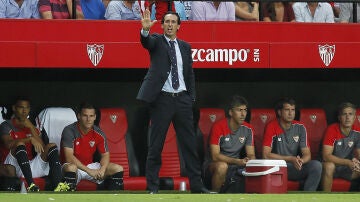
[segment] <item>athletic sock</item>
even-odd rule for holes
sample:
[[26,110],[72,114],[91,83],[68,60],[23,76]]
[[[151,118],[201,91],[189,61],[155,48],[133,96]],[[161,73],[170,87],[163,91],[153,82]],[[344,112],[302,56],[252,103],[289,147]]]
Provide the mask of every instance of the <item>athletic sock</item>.
[[60,160],[57,147],[55,145],[48,150],[48,161],[50,169],[49,172],[49,176],[52,182],[53,187],[55,188],[62,179],[62,175],[61,166]]
[[115,173],[111,176],[110,177],[107,182],[107,189],[110,190],[122,190],[124,189],[123,178],[123,171]]
[[15,153],[15,157],[22,172],[26,181],[29,186],[32,184],[30,183],[34,183],[32,176],[32,172],[30,166],[28,157],[25,145],[20,145],[16,148]]
[[76,173],[74,172],[64,172],[64,180],[66,183],[72,185],[75,189],[76,185]]

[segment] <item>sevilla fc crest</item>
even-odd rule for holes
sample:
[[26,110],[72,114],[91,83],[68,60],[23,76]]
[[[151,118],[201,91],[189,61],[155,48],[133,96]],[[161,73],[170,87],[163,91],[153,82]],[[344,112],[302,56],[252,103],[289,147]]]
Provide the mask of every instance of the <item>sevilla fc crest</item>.
[[327,45],[318,45],[318,46],[320,57],[325,65],[325,66],[329,66],[334,56],[335,52],[335,45],[331,45],[325,44]]
[[90,141],[89,143],[90,147],[94,147],[95,143],[95,141]]
[[239,137],[239,140],[242,145],[245,141],[245,137]]
[[310,115],[310,120],[313,122],[311,123],[315,123],[317,118],[317,116],[313,114],[314,115]]
[[349,147],[352,147],[354,143],[353,141],[349,141],[348,144]]
[[113,123],[116,123],[117,117],[116,115],[110,115],[110,118]]
[[90,60],[94,66],[97,66],[99,63],[103,55],[104,49],[104,45],[91,44],[87,44],[87,52]]
[[263,114],[262,114],[260,118],[263,123],[266,123],[267,119],[268,119],[267,115]]
[[211,122],[215,122],[216,120],[216,115],[215,114],[211,114],[210,116],[209,114],[209,117],[211,121]]

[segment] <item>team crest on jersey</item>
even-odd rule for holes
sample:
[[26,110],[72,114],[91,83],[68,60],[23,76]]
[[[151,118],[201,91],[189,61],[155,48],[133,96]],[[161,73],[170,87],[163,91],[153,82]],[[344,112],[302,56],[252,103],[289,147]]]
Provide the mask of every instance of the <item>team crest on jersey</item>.
[[95,143],[95,141],[90,141],[89,143],[90,147],[94,147]]
[[245,137],[239,137],[240,144],[241,142],[243,144],[245,140]]
[[88,56],[93,65],[96,66],[98,65],[102,58],[104,50],[104,44],[100,45],[96,44],[87,44],[87,50]]
[[325,44],[327,45],[318,45],[318,48],[320,57],[322,60],[326,67],[329,66],[334,56],[335,52],[335,45],[331,45]]
[[225,141],[229,141],[230,139],[228,136],[226,139],[225,137]]
[[110,117],[111,121],[115,124],[117,120],[117,116],[115,115],[110,115]]
[[278,139],[278,142],[281,142],[282,141],[281,137],[276,138]]
[[338,142],[337,145],[340,146],[342,145],[342,142]]
[[299,136],[294,136],[293,138],[295,142],[298,142],[299,140]]
[[349,147],[352,147],[354,143],[353,141],[349,141],[348,144]]
[[317,116],[313,114],[309,116],[311,121],[314,123],[316,122]]
[[266,123],[267,119],[268,119],[267,115],[263,114],[262,113],[261,117],[260,117],[262,122],[265,123]]
[[214,114],[210,114],[209,117],[211,121],[211,122],[215,122],[216,118],[216,115]]

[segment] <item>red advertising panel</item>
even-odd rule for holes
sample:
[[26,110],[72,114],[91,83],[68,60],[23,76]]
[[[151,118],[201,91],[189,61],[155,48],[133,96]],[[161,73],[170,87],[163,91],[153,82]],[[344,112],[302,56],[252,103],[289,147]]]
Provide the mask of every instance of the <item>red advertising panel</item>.
[[192,57],[194,62],[193,66],[199,68],[269,68],[269,45],[266,43],[192,43]]
[[38,67],[45,68],[49,67],[72,68],[144,68],[149,66],[149,57],[147,51],[143,48],[142,48],[140,43],[103,43],[99,42],[83,43],[85,42],[77,43],[68,43],[63,42],[59,43],[38,43]]
[[0,67],[36,67],[36,45],[35,43],[25,42],[0,42]]
[[[149,66],[149,57],[147,51],[142,47],[140,43],[103,43],[99,42],[93,43],[44,43],[38,43],[37,54],[37,66],[41,68],[57,67],[62,68],[144,68]],[[269,53],[268,44],[264,43],[193,43],[192,48],[193,66],[200,68],[265,68],[269,66]]]
[[[179,38],[189,42],[192,46],[192,54],[195,68],[360,68],[360,63],[357,59],[357,52],[360,47],[360,26],[356,24],[330,23],[301,23],[229,22],[209,21],[205,22],[193,21],[185,21],[179,32]],[[35,20],[13,19],[0,19],[0,28],[7,31],[0,32],[0,68],[129,68],[147,68],[149,64],[149,57],[147,51],[140,45],[140,22],[136,21],[78,20]],[[152,28],[151,32],[162,32],[160,22]]]
[[360,43],[343,43],[339,42],[335,43],[323,42],[325,43],[274,43],[270,44],[270,67],[273,68],[360,68],[360,60],[356,57],[358,57],[358,51],[360,48]]

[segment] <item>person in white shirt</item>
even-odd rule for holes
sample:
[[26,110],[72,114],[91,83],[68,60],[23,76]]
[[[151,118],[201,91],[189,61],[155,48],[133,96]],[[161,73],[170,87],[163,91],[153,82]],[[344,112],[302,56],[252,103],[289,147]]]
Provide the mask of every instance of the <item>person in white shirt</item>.
[[297,2],[293,4],[293,8],[295,16],[295,21],[298,22],[309,22],[328,23],[334,23],[334,14],[332,8],[330,4],[325,2]]

